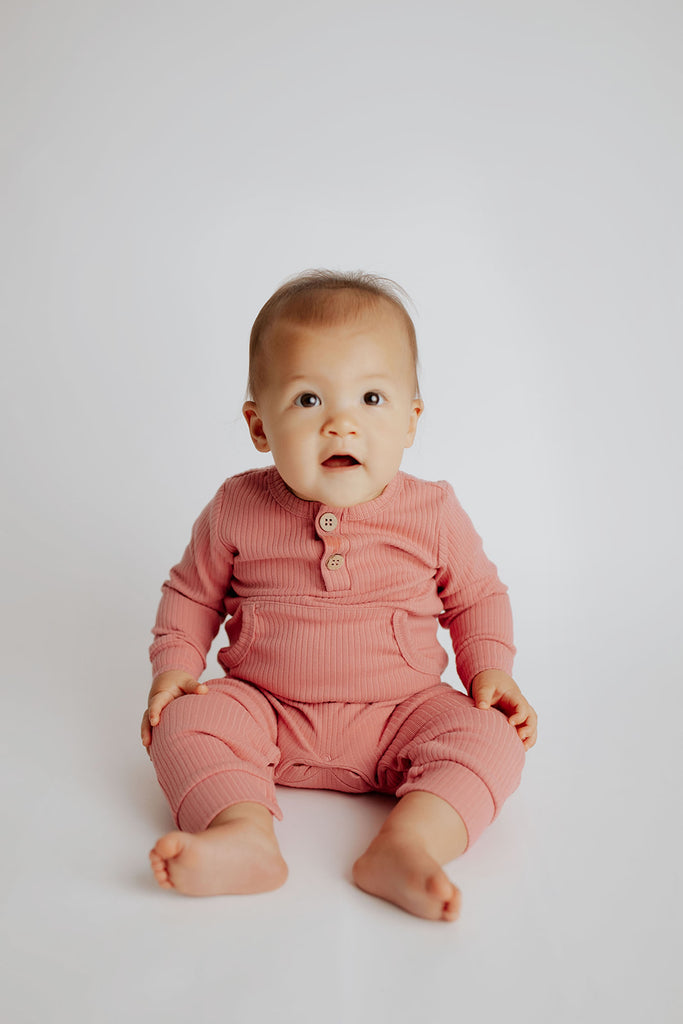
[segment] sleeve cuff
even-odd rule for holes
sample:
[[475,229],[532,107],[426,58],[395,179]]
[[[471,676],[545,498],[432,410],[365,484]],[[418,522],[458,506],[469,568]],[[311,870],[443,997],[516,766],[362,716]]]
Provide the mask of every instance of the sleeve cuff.
[[166,671],[185,671],[194,678],[198,681],[206,666],[205,661],[196,652],[188,651],[187,648],[174,646],[155,653],[151,658],[153,678]]
[[458,674],[468,694],[471,690],[471,685],[474,677],[482,671],[496,669],[511,675],[514,660],[515,648],[499,642],[482,639],[474,639],[465,648],[458,653],[456,660]]

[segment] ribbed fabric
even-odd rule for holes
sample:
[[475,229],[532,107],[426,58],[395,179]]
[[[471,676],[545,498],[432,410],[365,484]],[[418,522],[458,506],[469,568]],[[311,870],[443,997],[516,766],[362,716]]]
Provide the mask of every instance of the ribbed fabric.
[[482,549],[481,541],[448,484],[425,482],[400,472],[377,500],[342,510],[300,500],[289,491],[274,467],[247,472],[226,481],[195,524],[190,545],[163,588],[150,654],[155,675],[165,669],[183,669],[198,678],[205,667],[205,656],[225,616],[230,644],[218,657],[228,676],[245,679],[282,699],[315,703],[319,701],[398,701],[439,681],[448,660],[436,637],[438,622],[450,631],[459,676],[467,689],[478,671],[492,667],[510,672],[514,653],[510,607],[506,589]]
[[183,669],[199,679],[212,641],[226,615],[229,644],[218,656],[227,678],[209,682],[210,694],[180,697],[167,706],[153,734],[151,752],[159,778],[180,828],[200,832],[224,808],[243,801],[258,801],[280,817],[274,785],[397,793],[429,791],[448,801],[464,819],[472,843],[518,784],[525,753],[514,729],[498,711],[477,711],[471,699],[439,681],[448,659],[436,636],[438,623],[449,630],[461,680],[467,689],[478,671],[495,668],[510,672],[514,653],[510,607],[506,590],[448,483],[428,483],[400,472],[377,500],[349,508],[333,508],[295,498],[273,467],[244,473],[225,482],[195,524],[188,549],[164,585],[150,652],[155,676],[164,669]]
[[151,751],[157,773],[179,828],[201,832],[223,809],[246,800],[262,804],[281,819],[274,784],[360,793],[374,790],[403,796],[412,791],[429,791],[450,803],[465,822],[470,845],[496,816],[506,798],[518,787],[524,760],[523,745],[501,712],[476,710],[471,699],[443,683],[420,692],[397,705],[380,702],[365,704],[333,702],[314,704],[284,702],[236,679],[209,681],[209,694],[180,697],[165,708],[159,725],[154,730]]

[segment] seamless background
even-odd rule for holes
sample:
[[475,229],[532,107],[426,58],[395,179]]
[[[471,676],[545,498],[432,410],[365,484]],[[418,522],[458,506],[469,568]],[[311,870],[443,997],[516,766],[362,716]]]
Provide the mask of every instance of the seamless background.
[[[4,1018],[14,1023],[220,1020],[338,1023],[452,1021],[680,1021],[681,805],[681,369],[683,10],[678,2],[497,0],[307,2],[6,0],[0,5],[1,289],[3,459],[2,980]],[[353,889],[349,867],[389,809],[386,799],[283,790],[279,836],[292,873],[286,888],[269,896],[191,901],[154,888],[146,852],[171,819],[137,736],[149,682],[146,650],[161,582],[184,548],[193,520],[225,476],[260,463],[241,420],[248,331],[259,306],[286,276],[312,266],[371,270],[398,280],[414,298],[426,409],[406,470],[452,482],[512,593],[519,652],[515,675],[540,713],[540,736],[521,787],[490,831],[448,872],[464,891],[464,917],[453,927],[418,921]]]

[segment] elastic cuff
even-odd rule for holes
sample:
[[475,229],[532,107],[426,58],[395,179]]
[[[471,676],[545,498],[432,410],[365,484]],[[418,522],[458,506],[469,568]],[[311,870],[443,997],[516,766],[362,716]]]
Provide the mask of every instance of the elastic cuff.
[[471,694],[471,683],[475,676],[483,671],[491,669],[499,670],[511,675],[514,661],[515,648],[498,642],[481,639],[470,641],[459,653],[456,660],[458,674],[468,694]]
[[250,774],[236,770],[216,773],[202,780],[189,790],[183,799],[176,815],[176,825],[184,831],[195,833],[204,831],[218,814],[237,803],[252,802],[265,806],[278,820],[282,820],[282,813],[275,799],[274,787],[271,783]]
[[409,792],[420,791],[427,792],[440,797],[450,804],[462,819],[467,830],[468,838],[467,849],[474,843],[493,820],[496,814],[495,804],[488,787],[478,776],[464,766],[450,763],[443,768],[410,769],[408,781],[396,790],[396,796],[400,798]]
[[150,653],[150,659],[152,666],[152,674],[153,678],[166,671],[185,671],[196,679],[200,677],[206,667],[206,663],[199,653],[178,645],[166,646],[156,650],[153,644]]

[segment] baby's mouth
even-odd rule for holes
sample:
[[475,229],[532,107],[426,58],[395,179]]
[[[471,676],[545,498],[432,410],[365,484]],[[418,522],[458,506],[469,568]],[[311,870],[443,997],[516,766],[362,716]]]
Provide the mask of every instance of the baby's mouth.
[[322,464],[325,468],[346,468],[360,465],[359,461],[353,456],[345,454],[337,454],[339,455],[334,455],[325,460]]

